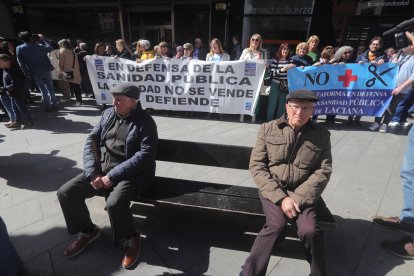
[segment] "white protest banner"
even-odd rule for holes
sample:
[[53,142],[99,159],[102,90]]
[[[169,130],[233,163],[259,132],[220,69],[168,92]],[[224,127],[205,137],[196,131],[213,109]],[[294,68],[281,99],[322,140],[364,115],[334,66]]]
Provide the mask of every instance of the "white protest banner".
[[127,82],[135,85],[140,88],[141,94],[140,100],[144,108],[153,108],[159,110],[194,111],[230,114],[253,114],[262,83],[265,67],[264,61],[243,61],[213,62],[171,59],[153,59],[138,63],[128,60],[110,57],[94,56],[86,56],[86,61],[89,75],[95,95],[98,104],[111,103],[111,97],[108,92],[115,85],[122,82]]

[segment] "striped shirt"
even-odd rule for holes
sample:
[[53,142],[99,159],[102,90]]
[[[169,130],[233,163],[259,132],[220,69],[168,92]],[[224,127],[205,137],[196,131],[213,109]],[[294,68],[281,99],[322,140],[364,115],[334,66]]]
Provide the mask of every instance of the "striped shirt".
[[270,66],[270,70],[273,72],[274,72],[272,81],[277,82],[275,83],[280,83],[280,80],[283,79],[287,79],[287,71],[283,72],[280,71],[283,67],[291,63],[291,61],[289,60],[283,60],[279,61],[276,59],[274,59],[271,64]]

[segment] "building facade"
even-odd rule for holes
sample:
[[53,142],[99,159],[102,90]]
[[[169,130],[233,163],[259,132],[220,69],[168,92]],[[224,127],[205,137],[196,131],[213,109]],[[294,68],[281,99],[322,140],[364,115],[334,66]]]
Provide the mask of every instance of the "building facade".
[[[311,35],[316,34],[321,38],[321,45],[331,45],[338,46],[348,44],[353,46],[366,45],[373,36],[379,35],[401,22],[414,16],[414,0],[225,0],[221,1],[215,0],[102,0],[98,1],[86,0],[0,0],[0,36],[15,37],[16,32],[27,29],[35,33],[42,33],[53,39],[58,40],[64,37],[74,39],[80,38],[92,45],[98,41],[114,43],[115,39],[122,38],[131,43],[145,37],[154,44],[164,40],[171,45],[194,41],[199,36],[207,47],[211,38],[218,37],[229,50],[232,45],[232,35],[237,34],[242,37],[242,44],[247,45],[249,37],[255,33],[261,34],[265,41],[265,47],[273,53],[280,42],[287,41],[292,45],[305,40]],[[386,45],[393,45],[393,36],[385,37]]]

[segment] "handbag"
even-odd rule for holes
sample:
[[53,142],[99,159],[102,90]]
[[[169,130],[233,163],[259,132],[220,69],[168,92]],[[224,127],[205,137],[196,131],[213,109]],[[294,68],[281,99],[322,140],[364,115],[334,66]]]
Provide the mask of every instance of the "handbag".
[[287,79],[281,79],[279,85],[280,90],[284,92],[289,92]]
[[74,79],[75,59],[76,59],[75,54],[72,50],[73,56],[73,60],[72,71],[64,71],[63,74],[63,78],[66,80],[70,80]]
[[265,72],[263,81],[263,85],[266,86],[270,86],[272,82],[273,76],[273,72],[270,70],[266,69]]

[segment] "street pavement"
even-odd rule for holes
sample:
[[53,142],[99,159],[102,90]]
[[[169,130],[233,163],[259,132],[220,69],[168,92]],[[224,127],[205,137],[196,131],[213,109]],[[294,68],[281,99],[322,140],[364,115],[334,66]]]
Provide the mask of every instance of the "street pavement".
[[[100,275],[238,275],[257,234],[264,222],[263,217],[235,214],[225,212],[170,206],[155,206],[132,203],[135,224],[142,230],[142,245],[139,264],[131,270],[121,268],[122,246],[116,246],[112,240],[108,217],[104,209],[104,200],[98,196],[87,201],[93,221],[103,229],[103,235],[80,255],[70,260],[64,259],[63,250],[73,238],[68,235],[62,213],[56,195],[57,188],[82,171],[82,152],[86,137],[99,118],[100,113],[90,100],[83,106],[77,107],[66,104],[57,112],[45,113],[38,104],[31,107],[36,117],[35,128],[24,130],[9,130],[0,123],[0,216],[4,219],[13,243],[19,254],[23,263],[22,275]],[[335,227],[324,226],[328,275],[341,276],[412,275],[414,268],[414,260],[405,260],[390,254],[380,247],[380,242],[385,239],[398,239],[403,236],[396,232],[378,227],[369,220],[372,215],[394,216],[399,214],[402,204],[401,181],[399,175],[402,159],[406,145],[408,128],[399,128],[393,133],[384,134],[366,130],[373,118],[363,118],[364,128],[346,128],[345,117],[339,117],[339,121],[331,130],[331,137],[333,157],[333,175],[322,196],[339,224]],[[254,145],[260,123],[239,123],[237,115],[226,115],[222,121],[216,115],[209,119],[197,113],[191,118],[177,116],[181,113],[173,113],[168,116],[154,115],[160,138],[248,146]],[[249,172],[245,171],[157,162],[157,174],[197,180],[248,186],[253,185]],[[279,247],[275,248],[268,267],[268,275],[309,275],[309,266],[305,259],[300,242],[291,238],[282,242]]]

